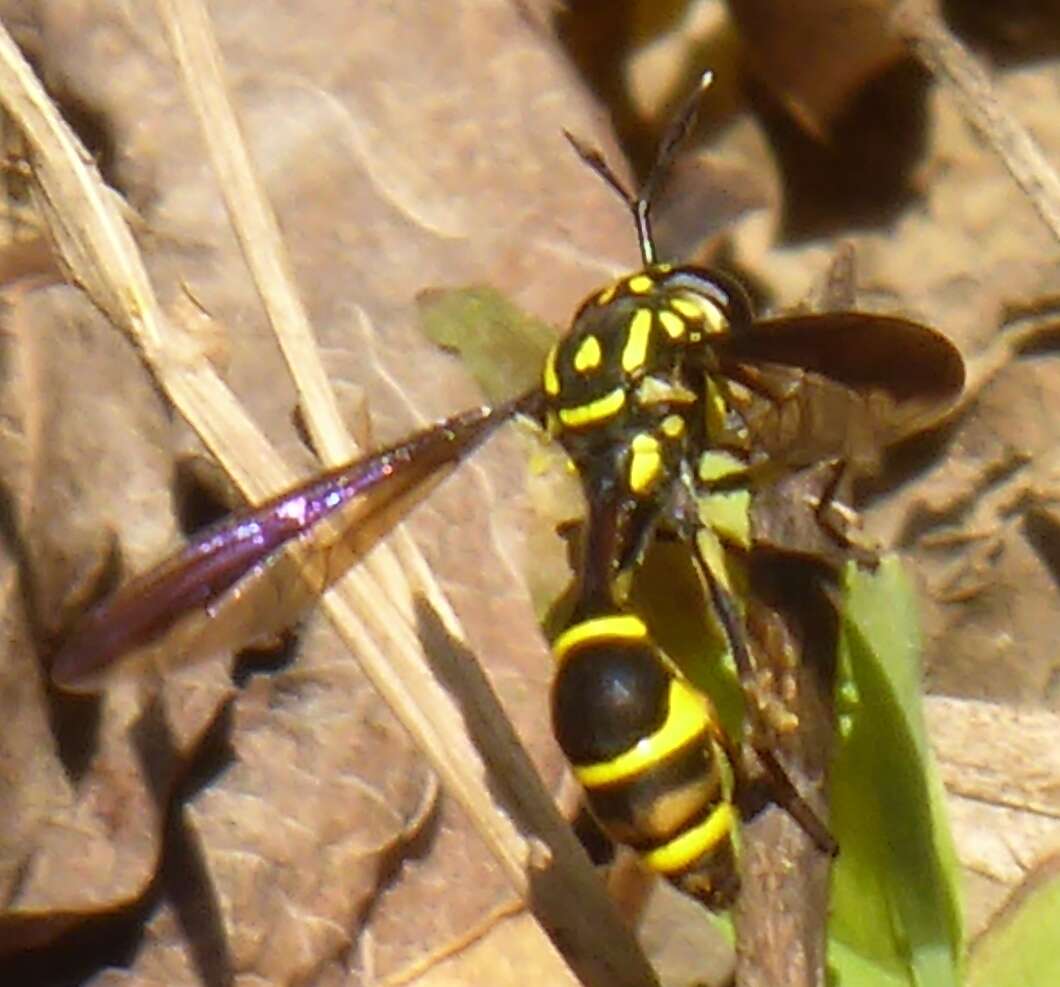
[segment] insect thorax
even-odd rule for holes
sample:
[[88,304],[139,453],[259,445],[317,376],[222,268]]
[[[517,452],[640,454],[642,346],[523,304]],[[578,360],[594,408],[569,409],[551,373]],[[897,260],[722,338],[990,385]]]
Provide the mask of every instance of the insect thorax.
[[663,488],[690,454],[711,445],[710,428],[711,375],[715,365],[712,344],[750,322],[750,310],[741,290],[722,276],[701,268],[656,265],[619,280],[588,298],[578,310],[569,333],[555,344],[546,363],[543,382],[550,434],[563,446],[586,483],[603,476],[637,499],[650,498]]

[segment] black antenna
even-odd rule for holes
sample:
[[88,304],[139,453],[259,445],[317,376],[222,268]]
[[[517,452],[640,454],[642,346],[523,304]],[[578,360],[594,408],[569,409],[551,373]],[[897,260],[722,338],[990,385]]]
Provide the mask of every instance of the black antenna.
[[619,195],[633,215],[643,265],[647,267],[657,263],[656,250],[651,230],[650,210],[657,184],[671,165],[677,149],[686,138],[694,123],[703,93],[712,81],[714,75],[708,70],[702,76],[697,87],[686,100],[663,134],[652,166],[637,195],[630,193],[614,173],[598,149],[583,143],[566,130],[562,132],[581,159]]

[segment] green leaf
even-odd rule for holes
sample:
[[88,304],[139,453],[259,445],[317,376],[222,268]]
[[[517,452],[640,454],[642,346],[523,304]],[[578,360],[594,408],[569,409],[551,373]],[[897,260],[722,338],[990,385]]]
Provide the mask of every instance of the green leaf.
[[830,983],[852,987],[907,987],[909,980],[905,977],[890,971],[881,964],[867,958],[855,949],[834,938],[830,938],[828,959],[830,978]]
[[433,342],[458,354],[491,403],[496,404],[522,393],[539,384],[541,371],[547,354],[556,337],[555,330],[543,322],[526,314],[499,292],[489,287],[469,287],[450,290],[432,289],[422,292],[417,296],[422,332]]
[[967,987],[1052,987],[1060,982],[1060,951],[1057,947],[1057,931],[1060,927],[1060,857],[1053,857],[1034,870],[1012,896],[988,928],[973,944],[968,965]]
[[887,558],[873,575],[849,566],[845,578],[837,699],[840,734],[832,774],[832,823],[842,849],[833,873],[832,964],[839,984],[864,984],[866,964],[899,983],[948,987],[959,983],[963,942],[956,857],[944,813],[944,793],[933,764],[927,742],[920,697],[919,640],[915,598],[896,558]]
[[649,625],[653,638],[695,686],[710,698],[726,732],[732,737],[740,737],[744,728],[744,697],[724,633],[716,623],[703,589],[703,583],[693,562],[688,546],[678,542],[655,541],[635,572],[630,595],[631,606]]

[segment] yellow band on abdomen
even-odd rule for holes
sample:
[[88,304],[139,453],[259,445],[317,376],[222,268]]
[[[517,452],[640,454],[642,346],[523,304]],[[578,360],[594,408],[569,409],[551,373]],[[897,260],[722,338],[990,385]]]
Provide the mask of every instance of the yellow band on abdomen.
[[714,722],[714,713],[708,699],[681,679],[675,677],[670,683],[668,711],[665,722],[655,733],[641,739],[634,746],[610,760],[589,765],[574,765],[573,770],[580,783],[587,789],[597,788],[636,777],[700,736],[707,742],[706,734]]
[[735,819],[734,808],[731,802],[722,802],[699,824],[689,829],[666,844],[644,854],[642,858],[650,869],[664,875],[677,874],[687,869],[699,859],[719,845],[732,831]]

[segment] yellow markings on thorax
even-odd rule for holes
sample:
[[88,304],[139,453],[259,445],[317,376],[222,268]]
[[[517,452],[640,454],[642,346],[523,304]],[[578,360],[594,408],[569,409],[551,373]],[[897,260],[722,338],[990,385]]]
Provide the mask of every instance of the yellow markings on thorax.
[[599,292],[595,298],[595,303],[599,306],[605,306],[611,302],[615,296],[621,283],[613,283]]
[[599,339],[594,335],[588,335],[580,344],[574,356],[573,364],[576,371],[583,375],[600,367],[602,360],[602,350]]
[[669,303],[672,309],[679,315],[689,320],[699,321],[702,317],[702,309],[698,304],[686,296],[680,296],[670,299]]
[[[742,389],[742,385],[730,380],[722,381],[708,374],[705,383],[705,399],[704,406],[705,420],[709,441],[724,444],[746,446],[750,439],[750,434],[742,415],[735,413],[730,402],[730,396],[735,389]],[[716,460],[715,465],[721,464],[721,460]],[[711,478],[703,476],[705,480]]]
[[674,311],[663,309],[658,314],[659,322],[664,330],[671,339],[676,340],[680,339],[685,335],[687,327],[684,319]]
[[668,380],[653,376],[646,376],[640,383],[636,392],[636,399],[639,405],[646,407],[657,404],[694,404],[698,398],[691,389]]
[[647,294],[655,285],[655,280],[650,274],[642,273],[629,278],[626,283],[627,290],[631,293],[637,295]]
[[712,528],[720,539],[744,549],[750,549],[752,540],[751,531],[751,492],[747,489],[714,492],[698,497],[698,511],[701,521]]
[[699,824],[687,830],[668,843],[644,854],[642,858],[648,867],[660,874],[667,875],[678,874],[689,868],[730,836],[735,824],[735,811],[731,802],[722,802]]
[[630,319],[627,336],[621,359],[622,368],[628,375],[642,369],[645,365],[651,335],[653,316],[651,310],[644,308],[638,308]]
[[558,353],[558,343],[551,347],[547,356],[543,373],[543,386],[546,393],[550,396],[557,396],[560,392],[560,382],[558,376],[556,364]]
[[649,433],[642,432],[634,436],[630,444],[630,457],[628,471],[628,486],[635,495],[642,496],[650,492],[662,473],[662,450],[660,440]]
[[707,375],[705,382],[706,397],[705,406],[705,411],[707,430],[709,436],[716,438],[725,434],[727,430],[727,420],[729,409],[729,404],[720,386],[714,377]]
[[637,616],[630,614],[613,614],[583,621],[565,629],[552,644],[552,653],[557,664],[562,664],[571,652],[583,646],[617,642],[640,644],[648,640],[648,629],[644,622]]
[[712,335],[720,335],[727,334],[730,328],[729,321],[722,309],[708,298],[698,293],[689,292],[672,298],[669,302],[671,308],[676,312],[690,321],[701,322],[707,334]]
[[707,697],[680,678],[675,677],[670,682],[667,717],[661,727],[654,733],[641,739],[629,749],[608,761],[589,765],[573,766],[574,773],[584,787],[590,789],[612,784],[638,776],[656,765],[668,755],[703,737],[715,724],[714,711]]
[[665,436],[672,440],[677,440],[685,433],[686,425],[684,418],[679,415],[673,414],[667,416],[660,424],[660,429]]
[[748,472],[748,465],[742,458],[730,452],[723,450],[715,449],[704,452],[700,458],[697,471],[699,479],[706,483],[716,482],[744,474]]
[[615,388],[602,397],[582,405],[569,408],[560,408],[558,414],[561,424],[566,427],[575,429],[597,424],[614,417],[623,408],[626,399],[624,389],[620,386]]

